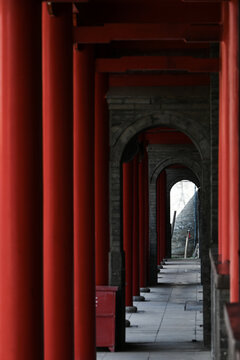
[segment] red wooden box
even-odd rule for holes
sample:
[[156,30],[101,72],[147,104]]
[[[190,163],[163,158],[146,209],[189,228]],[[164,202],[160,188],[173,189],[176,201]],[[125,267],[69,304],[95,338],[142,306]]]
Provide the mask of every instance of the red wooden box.
[[96,347],[108,347],[110,351],[115,351],[116,341],[115,328],[116,330],[116,299],[118,287],[108,286],[96,286]]

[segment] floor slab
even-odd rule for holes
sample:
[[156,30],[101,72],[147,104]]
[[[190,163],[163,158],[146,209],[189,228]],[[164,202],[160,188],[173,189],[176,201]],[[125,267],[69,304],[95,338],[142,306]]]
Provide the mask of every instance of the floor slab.
[[151,288],[151,292],[144,294],[146,302],[133,302],[138,309],[138,313],[126,314],[126,318],[131,321],[131,327],[126,328],[126,346],[124,351],[112,353],[105,350],[99,350],[97,353],[97,360],[158,360],[211,360],[210,352],[203,345],[203,325],[202,309],[200,305],[202,298],[202,287],[200,283],[200,260],[172,260],[168,259],[163,267],[158,277],[158,285]]

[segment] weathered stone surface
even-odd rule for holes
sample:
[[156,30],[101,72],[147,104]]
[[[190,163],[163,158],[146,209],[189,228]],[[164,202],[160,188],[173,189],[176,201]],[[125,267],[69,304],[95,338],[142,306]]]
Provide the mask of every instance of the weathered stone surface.
[[[124,149],[129,141],[138,133],[152,127],[164,126],[184,132],[192,141],[195,147],[193,153],[197,153],[198,159],[196,160],[190,151],[186,156],[180,155],[178,146],[173,146],[173,153],[165,158],[160,165],[157,161],[154,166],[155,174],[150,171],[154,164],[149,164],[149,185],[156,186],[155,181],[160,171],[169,164],[178,163],[177,159],[185,157],[184,164],[192,170],[201,184],[200,219],[200,236],[201,242],[200,251],[202,258],[202,280],[204,291],[204,334],[205,344],[209,343],[210,335],[210,268],[208,254],[208,250],[210,242],[210,230],[209,226],[210,212],[209,206],[210,200],[210,121],[209,86],[192,87],[126,88],[112,88],[108,95],[110,114],[110,192],[114,187],[114,198],[110,198],[110,220],[111,248],[121,252],[122,246],[121,216],[115,214],[121,214],[121,160]],[[154,215],[155,204],[150,209],[150,258],[150,268],[149,281],[155,283],[157,274],[156,231],[156,225]],[[122,269],[116,268],[123,265],[117,261],[110,261],[111,280],[123,283],[118,277],[123,277]],[[152,198],[155,192],[149,189]],[[168,254],[172,251],[168,243]],[[167,223],[168,234],[171,228]]]
[[172,257],[184,257],[186,240],[188,230],[190,233],[189,242],[188,240],[187,256],[190,257],[193,255],[197,241],[198,240],[194,238],[195,218],[196,220],[195,213],[197,197],[193,196],[186,205],[180,213],[176,218],[175,226],[172,239]]

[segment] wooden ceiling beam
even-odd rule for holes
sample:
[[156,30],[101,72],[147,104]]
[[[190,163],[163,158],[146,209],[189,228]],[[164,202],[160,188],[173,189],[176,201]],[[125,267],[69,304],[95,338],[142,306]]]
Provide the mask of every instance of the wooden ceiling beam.
[[105,3],[104,1],[101,3],[78,4],[80,24],[83,25],[89,25],[109,23],[163,23],[180,23],[203,24],[212,24],[221,22],[221,7],[220,3],[211,3],[207,4],[201,3],[182,3],[184,2],[172,3],[159,2],[153,4],[145,3],[137,5],[132,3]]
[[152,144],[191,144],[192,142],[190,138],[186,135],[183,133],[176,131],[174,132],[167,132],[151,133],[145,132],[144,135],[145,142],[146,140],[149,145]]
[[130,71],[175,71],[202,72],[219,72],[219,59],[213,58],[197,58],[182,56],[140,56],[138,57],[135,56],[131,57],[124,57],[116,59],[108,58],[96,59],[96,72],[117,73],[124,73]]
[[202,25],[180,24],[133,24],[135,23],[127,24],[119,24],[116,23],[112,24],[106,24],[103,26],[90,26],[74,27],[73,32],[74,41],[77,43],[87,44],[108,43],[114,41],[155,40],[183,40],[189,42],[219,42],[221,39],[222,29],[222,25]]
[[167,86],[206,86],[210,84],[210,74],[194,74],[190,73],[188,74],[119,74],[110,74],[109,79],[109,87],[136,87],[140,86],[144,87]]
[[181,0],[182,2],[189,3],[218,3],[227,2],[230,0]]
[[42,0],[42,2],[46,2],[50,4],[51,3],[74,3],[72,4],[79,3],[87,3],[92,0],[51,0],[53,1],[46,0]]

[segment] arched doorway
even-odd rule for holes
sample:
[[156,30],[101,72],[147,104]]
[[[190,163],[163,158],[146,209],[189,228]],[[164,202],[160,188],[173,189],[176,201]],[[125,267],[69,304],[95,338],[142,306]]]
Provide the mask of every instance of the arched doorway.
[[[200,226],[202,230],[201,238],[205,239],[202,249],[204,266],[203,276],[206,310],[204,325],[206,342],[209,340],[210,325],[209,304],[209,289],[210,285],[208,252],[209,244],[209,225],[208,221],[209,213],[209,166],[210,157],[209,150],[209,135],[207,125],[208,120],[205,104],[202,109],[200,104],[196,110],[194,100],[191,102],[191,93],[189,93],[189,101],[184,108],[177,111],[171,111],[167,109],[162,111],[160,106],[154,105],[154,96],[159,100],[159,95],[150,95],[149,92],[141,97],[149,103],[146,112],[146,106],[142,107],[136,102],[136,98],[132,95],[128,97],[127,106],[125,96],[108,95],[111,128],[110,135],[111,154],[110,159],[110,262],[110,284],[119,286],[124,290],[124,259],[122,235],[122,212],[121,189],[122,179],[121,162],[124,150],[134,137],[143,131],[155,127],[163,127],[181,132],[188,136],[192,143],[187,149],[182,148],[181,146],[177,148],[173,146],[171,154],[155,161],[148,169],[149,173],[148,179],[149,189],[149,196],[151,196],[151,187],[154,187],[153,194],[155,199],[149,207],[149,256],[150,260],[149,277],[150,282],[156,282],[156,215],[154,215],[156,204],[156,179],[159,173],[163,169],[167,166],[177,163],[181,163],[193,170],[201,182],[201,206],[207,210],[205,211],[200,210],[201,216],[201,221],[204,226]],[[148,156],[154,149],[154,145],[149,145],[147,149]],[[124,302],[123,300],[122,313],[122,318],[124,322]],[[188,156],[195,153],[196,157]]]

